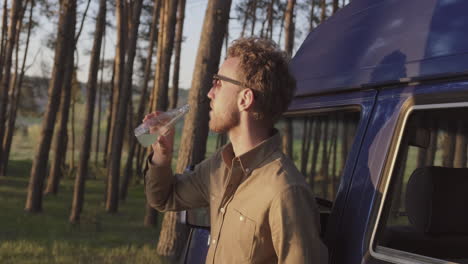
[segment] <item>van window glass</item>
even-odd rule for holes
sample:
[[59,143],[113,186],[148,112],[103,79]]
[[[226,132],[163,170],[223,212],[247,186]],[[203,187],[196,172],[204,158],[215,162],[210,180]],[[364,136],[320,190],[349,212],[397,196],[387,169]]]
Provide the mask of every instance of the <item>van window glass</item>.
[[[305,177],[313,190],[316,197],[332,201],[334,201],[347,158],[353,142],[360,116],[360,111],[346,111],[342,112],[332,112],[316,114],[309,114],[297,116],[291,118],[292,122],[292,157],[297,167]],[[280,125],[284,135],[286,123],[284,120]]]
[[447,109],[416,110],[411,113],[406,123],[391,177],[374,245],[376,251],[391,252],[408,252],[426,257],[451,261],[459,263],[468,263],[468,173],[467,162],[468,108],[445,108]]

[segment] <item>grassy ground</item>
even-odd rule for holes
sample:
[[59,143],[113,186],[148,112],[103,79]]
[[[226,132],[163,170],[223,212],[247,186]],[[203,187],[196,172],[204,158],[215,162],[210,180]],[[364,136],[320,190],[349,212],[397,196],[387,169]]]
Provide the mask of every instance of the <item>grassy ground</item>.
[[12,160],[8,175],[0,178],[0,263],[147,263],[160,263],[164,262],[154,253],[159,232],[157,228],[143,227],[144,211],[144,197],[142,185],[132,185],[129,190],[129,200],[121,203],[117,214],[112,215],[105,213],[103,199],[104,181],[101,175],[94,179],[87,180],[85,202],[80,225],[70,225],[68,221],[73,191],[73,179],[66,178],[62,180],[58,196],[45,196],[43,202],[43,212],[39,214],[31,214],[24,211],[29,173],[31,165],[31,160]]

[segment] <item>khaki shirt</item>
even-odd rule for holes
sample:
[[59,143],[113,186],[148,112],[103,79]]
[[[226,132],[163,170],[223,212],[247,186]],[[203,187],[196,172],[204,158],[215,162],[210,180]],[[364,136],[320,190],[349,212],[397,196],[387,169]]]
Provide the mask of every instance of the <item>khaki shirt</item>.
[[149,205],[160,211],[174,211],[210,206],[211,240],[206,263],[289,263],[293,264],[308,263],[327,263],[327,250],[319,236],[319,213],[312,193],[304,178],[291,160],[282,153],[280,135],[277,133],[240,157],[234,157],[231,143],[225,146],[210,158],[205,160],[195,167],[194,171],[174,177],[170,167],[157,167],[150,164],[146,177],[146,195]]

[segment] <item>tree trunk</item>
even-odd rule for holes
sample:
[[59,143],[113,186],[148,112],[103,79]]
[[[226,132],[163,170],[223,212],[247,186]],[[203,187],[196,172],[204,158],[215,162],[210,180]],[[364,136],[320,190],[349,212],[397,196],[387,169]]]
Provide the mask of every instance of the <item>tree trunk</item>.
[[[128,143],[128,149],[126,165],[125,166],[123,180],[121,185],[119,194],[120,196],[120,200],[125,201],[127,197],[129,184],[132,176],[134,155],[136,150],[136,137],[130,137]],[[128,125],[129,131],[127,132],[131,135],[136,124],[134,123],[133,112],[132,100],[129,100],[129,104],[127,114]]]
[[266,32],[266,36],[268,39],[272,39],[273,31],[273,18],[274,4],[275,0],[270,0],[269,5],[268,3],[267,18],[267,23],[268,21]]
[[81,146],[80,159],[77,175],[75,179],[74,190],[71,213],[69,220],[71,223],[75,223],[79,222],[84,200],[85,182],[88,172],[88,165],[91,149],[92,132],[94,112],[96,97],[96,90],[102,41],[105,28],[106,16],[106,0],[100,0],[99,5],[99,9],[96,21],[95,36],[90,61],[90,66],[88,75],[87,94],[86,110],[84,124],[84,133]]
[[[291,58],[292,54],[294,41],[295,28],[294,21],[294,12],[295,0],[288,0],[285,16],[285,50]],[[291,158],[293,157],[292,134],[293,133],[292,128],[292,124],[290,119],[286,118],[285,121],[285,128],[283,132],[283,152]]]
[[308,163],[307,163],[310,150],[312,135],[312,126],[313,124],[312,119],[306,118],[304,118],[303,125],[303,133],[301,151],[301,172],[304,176],[307,175],[307,167]]
[[148,101],[147,99],[148,95],[148,84],[150,79],[151,73],[151,67],[153,55],[154,47],[156,41],[158,37],[158,23],[160,14],[161,2],[163,0],[154,0],[153,16],[151,24],[149,44],[147,53],[147,57],[146,61],[142,86],[142,92],[138,109],[137,114],[137,120],[142,120]]
[[449,121],[445,121],[444,125],[444,129],[442,131],[442,166],[447,167],[453,167],[454,163],[455,151],[455,136],[456,126],[452,123]]
[[255,34],[255,28],[256,22],[257,16],[256,18],[257,6],[257,0],[252,0],[250,1],[252,6],[251,11],[252,12],[251,17],[252,18],[251,25],[251,36],[254,36]]
[[[122,91],[119,106],[117,110],[117,114],[112,139],[111,155],[110,166],[108,176],[108,182],[106,210],[110,213],[116,213],[118,209],[118,202],[119,182],[123,141],[125,130],[125,122],[128,109],[128,101],[131,100],[132,79],[134,59],[136,52],[136,45],[138,34],[139,22],[142,6],[142,0],[135,0],[134,5],[132,26],[130,34],[129,46],[127,53],[127,61],[125,64],[125,69],[123,78]],[[120,82],[116,82],[117,85]],[[121,25],[126,25],[122,23]]]
[[170,100],[169,108],[172,109],[177,107],[179,84],[180,59],[181,49],[183,38],[183,26],[184,22],[185,6],[186,0],[178,0],[178,11],[175,39],[174,51],[175,51],[174,57],[174,61],[173,76],[171,93]]
[[3,67],[5,74],[2,76],[0,90],[0,164],[4,162],[2,157],[4,154],[3,143],[3,139],[5,135],[5,124],[7,113],[7,107],[9,103],[9,99],[8,94],[10,86],[11,74],[12,60],[13,52],[15,45],[17,34],[17,21],[19,20],[22,7],[21,6],[21,0],[12,0],[11,12],[10,23],[8,30],[8,37],[5,49],[4,67]]
[[292,142],[293,135],[293,131],[292,120],[288,118],[284,118],[284,126],[282,138],[282,150],[286,155],[292,159],[293,157],[293,140]]
[[322,125],[324,122],[323,118],[316,118],[315,121],[315,127],[313,145],[311,160],[310,179],[309,183],[312,189],[313,190],[315,182],[315,177],[317,173],[317,169],[318,154],[321,143],[320,138],[321,140],[322,129]]
[[431,128],[430,135],[430,139],[429,146],[426,152],[425,165],[426,166],[433,166],[435,162],[435,154],[437,150],[438,135],[438,131],[439,125],[436,120],[432,120]]
[[170,0],[164,0],[164,13],[162,26],[164,28],[159,27],[163,32],[162,38],[157,39],[159,43],[158,48],[161,48],[160,52],[158,51],[159,55],[155,73],[154,90],[155,95],[153,107],[154,110],[162,111],[166,111],[168,106],[168,88],[170,68],[172,53],[173,52],[175,29],[177,5],[178,1]]
[[42,195],[44,179],[47,172],[47,165],[55,121],[60,99],[61,87],[63,83],[63,79],[65,68],[67,58],[66,54],[68,49],[74,49],[73,45],[74,35],[74,15],[76,8],[76,0],[62,0],[61,9],[58,26],[58,33],[55,52],[53,71],[49,87],[49,99],[42,124],[42,130],[41,135],[31,171],[25,210],[29,212],[38,212],[42,211]]
[[327,17],[327,0],[322,0],[321,5],[321,19],[320,17],[321,21],[319,22],[323,22]]
[[244,14],[241,33],[240,35],[242,39],[243,38],[245,34],[245,31],[247,26],[247,22],[249,17],[250,6],[249,3],[246,7]]
[[323,131],[323,138],[322,140],[323,142],[321,160],[321,165],[320,174],[322,177],[322,193],[323,197],[328,198],[329,172],[329,161],[328,157],[329,153],[328,149],[330,141],[328,136],[329,132],[329,121],[327,117],[325,120],[324,118]]
[[115,58],[114,60],[112,69],[112,75],[110,83],[111,88],[108,90],[110,90],[109,101],[108,99],[109,104],[107,114],[107,122],[106,133],[104,149],[103,158],[103,164],[105,168],[107,167],[108,155],[110,151],[110,142],[112,126],[112,116],[114,111],[114,90],[113,86],[115,78],[116,67],[115,66]]
[[465,122],[467,122],[464,120],[459,120],[457,124],[456,143],[455,150],[455,154],[454,167],[457,168],[464,168],[466,167],[467,159],[467,142],[468,128]]
[[339,125],[339,119],[337,115],[333,115],[335,120],[333,130],[331,134],[332,137],[331,140],[332,147],[330,156],[334,157],[333,158],[332,161],[332,165],[331,182],[332,188],[330,197],[333,198],[330,200],[334,200],[334,196],[335,197],[338,184],[337,173],[337,164],[338,158],[337,160],[338,152],[337,141],[339,130],[338,131]]
[[333,14],[337,13],[335,12],[338,11],[339,7],[339,0],[333,0]]
[[311,3],[310,15],[309,28],[309,32],[311,32],[314,28],[315,12],[316,0],[312,0]]
[[[150,33],[150,37],[148,49],[148,53],[144,72],[142,92],[138,109],[137,114],[137,120],[142,120],[144,113],[147,108],[148,100],[147,101],[148,93],[148,85],[151,75],[151,69],[154,47],[155,43],[158,38],[158,24],[160,16],[161,2],[163,0],[154,0],[154,6],[152,19]],[[153,227],[157,225],[157,218],[158,214],[156,210],[147,204],[146,205],[146,210],[144,222],[144,226],[153,226]],[[146,149],[145,149],[138,145],[137,164],[137,168],[139,171],[142,167],[145,160]],[[148,103],[151,104],[151,99]]]
[[3,10],[2,21],[2,29],[0,39],[1,37],[0,46],[0,82],[1,82],[3,74],[4,60],[5,58],[6,46],[8,27],[8,4],[7,6],[8,1],[4,0]]
[[[228,21],[230,8],[231,4],[231,0],[209,0],[202,30],[203,33],[200,39],[194,72],[189,97],[189,102],[191,109],[187,115],[183,129],[176,171],[181,172],[190,164],[197,164],[203,160],[206,152],[206,143],[208,132],[208,113],[209,103],[205,99],[211,85],[212,76],[216,71],[219,65],[223,39]],[[184,235],[178,235],[183,225],[177,223],[175,213],[167,213],[168,215],[163,223],[157,252],[161,255],[166,256],[174,255],[179,257],[182,242],[178,238],[186,236],[186,229],[183,231]]]
[[0,167],[4,166],[1,171],[3,175],[6,175],[8,167],[8,162],[11,148],[12,140],[13,142],[14,129],[16,120],[17,112],[20,103],[21,97],[21,91],[25,72],[26,60],[28,52],[30,40],[31,30],[33,22],[32,17],[34,5],[35,5],[34,0],[31,0],[28,27],[26,41],[26,45],[23,58],[19,80],[16,86],[16,91],[14,95],[14,99],[11,105],[10,112],[9,121],[8,125],[9,129],[7,130],[6,137],[4,143],[4,148],[5,154],[3,163],[0,161]]
[[0,142],[3,146],[4,153],[0,155],[3,160],[0,160],[0,175],[7,175],[3,174],[7,165],[9,157],[8,153],[9,151],[7,144],[8,139],[13,132],[15,128],[11,126],[11,122],[14,122],[12,114],[14,105],[16,100],[16,94],[18,89],[17,85],[19,77],[19,41],[21,32],[23,17],[24,13],[22,8],[18,16],[16,28],[17,28],[14,47],[16,47],[14,52],[15,60],[14,73],[13,78],[10,82],[8,95],[10,104],[6,111],[5,126],[5,132],[3,140]]
[[104,79],[103,77],[104,75],[104,71],[105,49],[106,44],[105,37],[106,33],[106,28],[104,25],[104,30],[102,40],[103,41],[102,48],[101,62],[100,65],[101,70],[100,83],[98,87],[97,86],[98,100],[97,98],[98,104],[97,114],[96,135],[95,156],[95,165],[98,166],[99,155],[100,145],[100,135],[102,107],[102,95]]

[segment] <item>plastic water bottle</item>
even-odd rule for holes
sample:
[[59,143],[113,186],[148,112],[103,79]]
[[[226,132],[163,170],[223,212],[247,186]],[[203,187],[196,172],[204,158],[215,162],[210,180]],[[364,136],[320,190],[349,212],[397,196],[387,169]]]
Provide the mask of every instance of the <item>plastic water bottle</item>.
[[[175,123],[185,115],[189,110],[189,105],[187,104],[178,108],[159,114],[159,115],[147,120],[137,127],[134,131],[136,137],[138,141],[142,146],[146,147],[154,143],[159,135],[164,135],[173,127]],[[152,134],[151,132],[151,128],[157,128]]]

